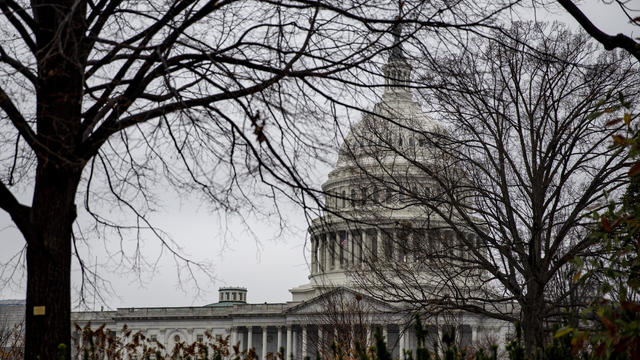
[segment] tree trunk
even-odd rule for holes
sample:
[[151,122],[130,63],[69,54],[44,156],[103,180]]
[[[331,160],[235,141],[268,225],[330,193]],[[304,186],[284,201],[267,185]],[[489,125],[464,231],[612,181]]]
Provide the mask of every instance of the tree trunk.
[[70,313],[71,309],[70,288],[72,224],[77,216],[74,202],[81,171],[59,166],[45,160],[39,162],[36,174],[36,183],[31,214],[32,229],[25,236],[27,240],[27,290],[26,313],[25,359],[70,359]]
[[535,281],[535,279],[531,279],[527,288],[526,303],[522,307],[522,331],[525,348],[527,354],[532,354],[543,348],[545,338],[543,316],[545,308],[543,286]]
[[63,0],[59,1],[35,1],[33,9],[36,32],[38,75],[36,87],[37,103],[36,117],[39,146],[34,149],[38,161],[35,178],[35,185],[30,216],[30,229],[23,231],[27,244],[27,294],[25,352],[25,359],[70,359],[71,266],[72,226],[76,218],[75,195],[86,159],[81,155],[82,130],[81,119],[86,53],[83,40],[86,29],[86,1]]

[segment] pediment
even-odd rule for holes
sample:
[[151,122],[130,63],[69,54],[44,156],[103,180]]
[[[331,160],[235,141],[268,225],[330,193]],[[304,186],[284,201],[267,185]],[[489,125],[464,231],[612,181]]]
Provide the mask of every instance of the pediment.
[[364,313],[377,313],[394,312],[398,310],[395,307],[387,303],[380,301],[369,296],[348,288],[343,287],[339,287],[330,290],[320,295],[289,308],[286,313],[292,315],[308,315],[332,313],[355,313],[359,312]]

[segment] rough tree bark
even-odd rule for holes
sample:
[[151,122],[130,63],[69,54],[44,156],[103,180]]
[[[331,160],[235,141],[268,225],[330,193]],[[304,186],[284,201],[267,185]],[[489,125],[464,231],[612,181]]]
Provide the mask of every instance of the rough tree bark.
[[[25,352],[25,359],[57,359],[60,351],[67,356],[70,349],[70,334],[69,323],[71,307],[71,252],[72,225],[76,217],[75,193],[80,177],[80,170],[70,169],[54,162],[43,160],[44,164],[38,166],[38,174],[36,180],[36,190],[31,215],[31,235],[26,237],[27,243],[27,286]],[[47,329],[44,340],[42,329]],[[58,349],[62,343],[64,348]]]
[[[78,149],[82,140],[81,123],[81,111],[87,51],[83,51],[86,27],[86,3],[68,0],[53,2],[34,1],[35,41],[38,79],[36,84],[37,94],[36,120],[38,137],[42,139],[36,150],[37,163],[32,204],[29,216],[29,230],[25,237],[27,245],[27,285],[25,351],[25,359],[51,359],[70,356],[70,336],[69,323],[71,307],[71,282],[72,226],[77,216],[75,201],[77,189],[86,160],[78,157]],[[47,329],[44,339],[42,329]]]

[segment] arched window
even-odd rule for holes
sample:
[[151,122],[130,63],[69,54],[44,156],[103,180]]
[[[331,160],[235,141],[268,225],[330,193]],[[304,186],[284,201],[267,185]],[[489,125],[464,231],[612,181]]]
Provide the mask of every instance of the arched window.
[[351,189],[351,195],[350,199],[351,207],[355,207],[356,199],[356,191],[355,189]]

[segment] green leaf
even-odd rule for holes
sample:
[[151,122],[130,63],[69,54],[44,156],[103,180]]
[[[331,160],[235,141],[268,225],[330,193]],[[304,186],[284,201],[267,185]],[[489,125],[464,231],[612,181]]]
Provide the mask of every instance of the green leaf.
[[601,112],[596,112],[592,113],[587,116],[587,120],[591,120],[595,119],[599,117],[604,113],[600,111]]
[[583,266],[584,264],[584,260],[582,257],[576,256],[570,262],[577,268],[579,268]]
[[558,338],[566,335],[574,331],[575,330],[571,327],[567,327],[569,326],[558,329],[559,330],[555,332],[554,338]]

